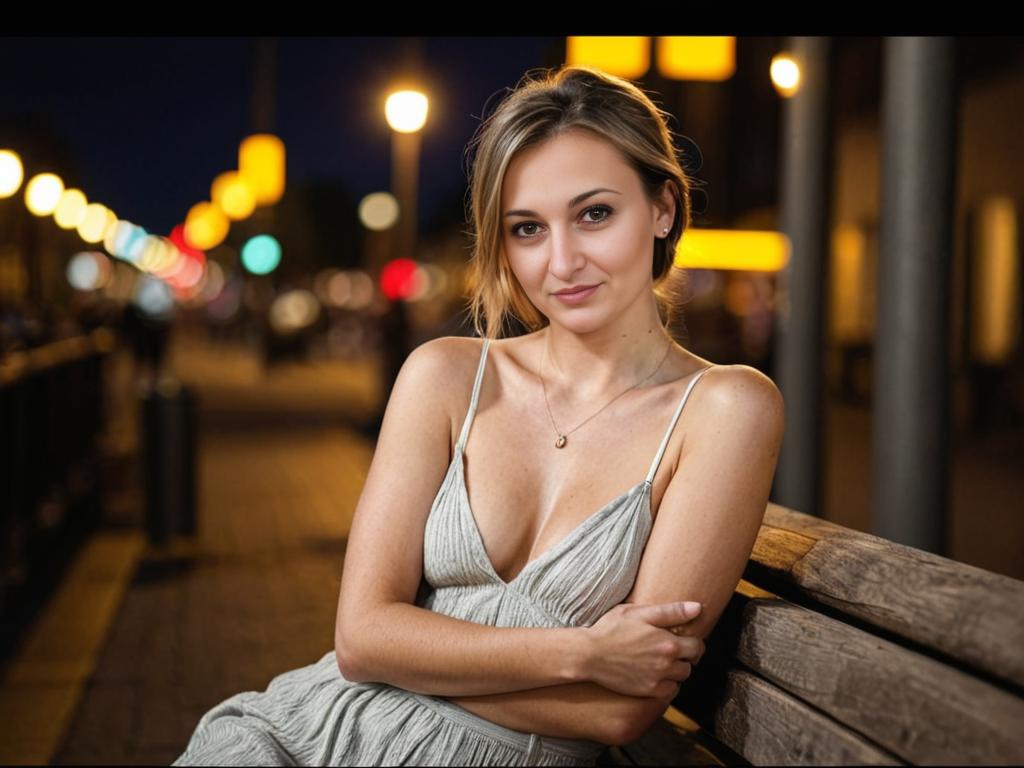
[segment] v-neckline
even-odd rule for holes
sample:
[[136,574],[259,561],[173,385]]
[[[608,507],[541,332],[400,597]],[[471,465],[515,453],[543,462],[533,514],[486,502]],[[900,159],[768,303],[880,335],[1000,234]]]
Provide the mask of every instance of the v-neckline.
[[471,522],[480,553],[489,570],[490,575],[505,587],[512,587],[533,567],[568,547],[571,542],[583,532],[593,526],[595,520],[599,519],[602,513],[641,489],[645,490],[643,507],[650,522],[652,516],[650,490],[652,482],[646,479],[626,490],[587,516],[564,537],[537,557],[530,560],[523,567],[511,580],[507,581],[499,575],[487,552],[486,546],[468,495],[468,488],[465,481],[464,451],[456,446],[451,465],[456,469],[461,500]]

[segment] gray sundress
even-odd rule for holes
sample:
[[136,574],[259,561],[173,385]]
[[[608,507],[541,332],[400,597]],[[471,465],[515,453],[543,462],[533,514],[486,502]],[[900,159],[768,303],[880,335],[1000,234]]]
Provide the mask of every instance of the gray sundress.
[[[513,730],[479,717],[444,698],[415,693],[383,683],[352,683],[341,676],[333,648],[315,663],[275,676],[263,692],[246,691],[232,696],[203,714],[184,752],[172,765],[527,765],[592,766],[605,745],[593,741],[556,738]],[[630,594],[651,527],[650,487],[672,432],[693,387],[709,368],[696,375],[682,396],[645,479],[595,511],[554,547],[532,561],[510,582],[502,581],[491,564],[470,507],[464,477],[463,452],[478,401],[490,340],[484,339],[469,408],[450,465],[432,505],[424,532],[424,576],[430,588],[417,601],[421,607],[453,617],[499,627],[588,627]]]

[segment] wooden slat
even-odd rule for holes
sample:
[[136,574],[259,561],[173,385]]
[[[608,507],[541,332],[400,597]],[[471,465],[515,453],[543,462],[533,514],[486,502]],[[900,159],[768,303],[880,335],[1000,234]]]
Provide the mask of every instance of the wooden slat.
[[725,703],[717,712],[714,723],[715,736],[755,765],[895,765],[902,764],[855,733],[830,719],[768,682],[740,669],[731,669],[728,674],[725,692]]
[[[1024,700],[960,670],[849,625],[756,590],[754,600],[741,595],[748,588],[741,582],[735,601],[744,602],[738,638],[732,656],[760,676],[903,759],[916,764],[936,763],[991,764],[1024,763]],[[712,652],[717,639],[709,637],[708,652]]]
[[750,560],[769,576],[796,587],[813,599],[869,623],[939,651],[1020,688],[1024,685],[1024,582],[868,534],[846,528],[770,503]]

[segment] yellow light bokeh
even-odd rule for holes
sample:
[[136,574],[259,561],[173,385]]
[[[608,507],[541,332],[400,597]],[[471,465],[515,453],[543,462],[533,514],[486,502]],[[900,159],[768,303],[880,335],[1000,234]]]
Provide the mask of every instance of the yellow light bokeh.
[[993,365],[1006,365],[1018,347],[1018,322],[1021,298],[1019,289],[1020,267],[1018,223],[1014,198],[1006,195],[989,195],[977,203],[971,229],[972,251],[972,303],[976,310],[972,311],[970,334],[972,355],[974,359]]
[[220,208],[212,203],[204,201],[193,206],[186,217],[184,228],[184,236],[186,241],[191,247],[203,250],[209,250],[222,243],[228,233],[230,225],[229,220]]
[[37,216],[51,215],[57,207],[64,189],[63,181],[54,173],[40,173],[33,177],[26,186],[25,193],[26,206],[30,212]]
[[830,266],[829,323],[832,337],[845,343],[869,341],[873,330],[870,321],[874,314],[872,302],[874,295],[874,271],[868,257],[868,238],[864,227],[852,224],[843,224],[836,227],[831,236],[832,261]]
[[719,82],[727,80],[733,76],[736,68],[735,37],[723,36],[667,36],[657,38],[656,60],[659,73],[663,76],[674,80],[709,81]]
[[53,214],[55,222],[63,229],[69,230],[77,228],[85,216],[88,203],[86,196],[78,189],[73,188],[64,190]]
[[23,166],[18,154],[11,150],[0,150],[0,198],[5,198],[14,195],[20,187],[24,176]]
[[429,102],[427,96],[421,92],[413,90],[401,90],[393,93],[388,96],[385,103],[385,113],[388,124],[394,131],[402,133],[413,133],[420,130],[426,122],[429,106]]
[[85,241],[89,243],[99,243],[103,241],[109,228],[116,225],[117,218],[111,210],[99,203],[91,203],[86,206],[83,217],[77,227],[78,234]]
[[566,61],[569,66],[586,65],[595,67],[607,73],[625,78],[640,78],[648,72],[651,62],[651,38],[643,36],[567,36]]
[[252,214],[256,206],[255,196],[243,176],[236,171],[229,171],[219,175],[214,181],[211,187],[211,199],[231,220],[243,220]]
[[158,235],[149,234],[145,236],[141,250],[141,254],[137,264],[142,270],[151,273],[159,273],[168,269],[180,256],[180,251],[167,239]]
[[681,268],[746,270],[751,271],[781,271],[789,261],[790,246],[788,238],[782,233],[770,231],[703,229],[686,229],[677,249],[674,265]]
[[283,196],[285,185],[285,148],[283,143],[277,136],[270,134],[253,134],[240,143],[238,171],[253,194],[256,205],[273,205]]
[[770,66],[770,77],[774,87],[779,94],[787,99],[793,96],[798,92],[800,81],[800,68],[798,63],[790,54],[780,53],[773,57]]

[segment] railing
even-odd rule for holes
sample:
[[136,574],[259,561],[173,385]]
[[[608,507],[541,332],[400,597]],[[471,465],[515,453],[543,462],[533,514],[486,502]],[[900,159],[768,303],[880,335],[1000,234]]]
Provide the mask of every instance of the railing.
[[101,518],[98,438],[103,426],[103,359],[114,349],[115,335],[103,327],[85,335],[10,354],[0,360],[0,600],[0,658],[6,657],[32,613],[56,585],[75,549]]

